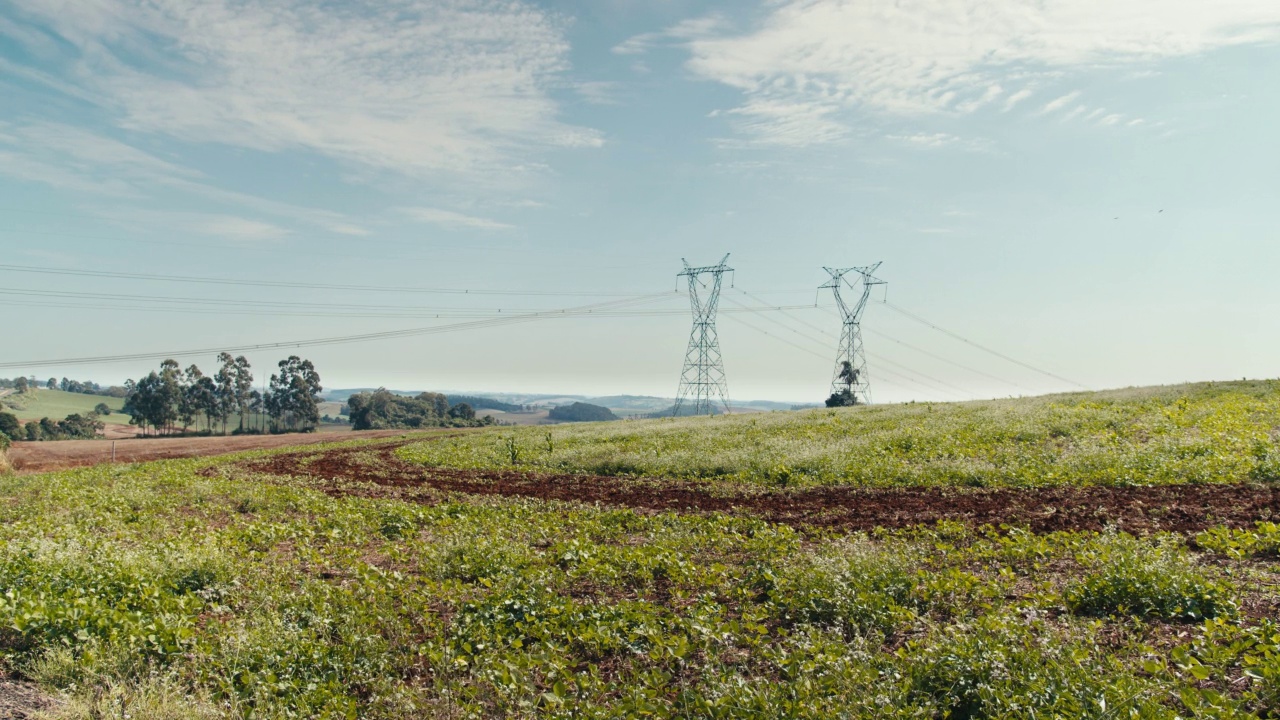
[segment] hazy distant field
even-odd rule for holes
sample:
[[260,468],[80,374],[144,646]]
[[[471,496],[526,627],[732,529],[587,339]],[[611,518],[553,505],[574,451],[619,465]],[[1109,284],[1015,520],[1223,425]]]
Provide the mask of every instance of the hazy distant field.
[[64,392],[59,390],[38,389],[33,396],[30,392],[23,395],[10,394],[0,401],[3,411],[12,413],[22,420],[37,420],[48,417],[54,420],[60,420],[71,414],[86,414],[92,412],[96,405],[104,403],[113,410],[112,414],[100,418],[101,422],[109,424],[129,424],[129,417],[120,413],[124,401],[120,398]]

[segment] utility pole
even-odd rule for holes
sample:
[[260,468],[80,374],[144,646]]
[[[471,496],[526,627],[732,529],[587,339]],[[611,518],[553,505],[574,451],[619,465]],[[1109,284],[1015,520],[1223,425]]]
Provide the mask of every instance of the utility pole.
[[[878,262],[871,266],[834,269],[823,267],[832,278],[818,289],[831,289],[843,321],[842,329],[831,387],[832,394],[842,393],[846,388],[852,392],[857,404],[871,404],[870,384],[860,325],[861,317],[868,302],[872,286],[887,283],[877,278],[872,275],[882,263]],[[861,293],[855,304],[851,308],[841,295],[841,286],[847,284],[849,288],[856,291],[858,286],[845,279],[847,273],[854,273],[861,277]]]
[[[691,403],[691,415],[711,414],[718,401],[726,414],[730,412],[727,385],[716,326],[716,315],[723,274],[734,270],[726,265],[729,253],[715,266],[692,267],[682,258],[685,268],[677,277],[687,277],[693,320],[692,328],[673,412],[678,417],[684,404]],[[705,275],[710,277],[709,283],[704,283],[701,278]]]

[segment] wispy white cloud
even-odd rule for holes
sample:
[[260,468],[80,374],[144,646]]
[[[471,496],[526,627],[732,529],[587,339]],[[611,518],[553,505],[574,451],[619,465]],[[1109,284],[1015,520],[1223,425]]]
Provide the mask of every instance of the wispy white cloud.
[[344,5],[293,0],[205,0],[195,5],[181,0],[94,0],[52,0],[25,5],[26,20],[75,47],[60,78],[75,78],[76,87],[101,99],[125,129],[166,134],[186,141],[219,143],[265,151],[308,149],[357,166],[412,174],[447,173],[469,176],[509,173],[531,152],[558,147],[595,147],[604,142],[599,132],[561,122],[551,91],[564,85],[568,49],[562,21],[522,0],[412,0]]
[[86,210],[104,221],[131,230],[142,227],[175,235],[195,234],[233,242],[256,242],[280,240],[292,234],[289,229],[264,221],[233,215],[218,213],[165,210],[112,206],[108,207],[90,207]]
[[978,138],[965,138],[948,133],[936,132],[932,133],[923,132],[908,134],[891,134],[884,136],[889,140],[900,142],[920,148],[933,148],[951,147],[961,150],[973,152],[989,151],[993,145],[990,140]]
[[1040,110],[1040,114],[1045,114],[1052,113],[1065,107],[1080,97],[1082,93],[1079,91],[1074,91],[1065,94],[1051,100],[1043,105]]
[[1008,96],[1005,101],[1002,108],[1002,112],[1007,112],[1011,110],[1018,104],[1032,95],[1034,91],[1027,89],[1022,89]]
[[888,139],[904,142],[914,145],[925,147],[941,147],[947,145],[953,144],[960,141],[959,137],[945,133],[918,133],[909,135],[887,135]]
[[[1085,67],[1138,65],[1227,46],[1280,39],[1280,4],[1263,0],[1224,0],[1212,3],[1169,3],[1164,0],[1014,0],[994,4],[980,0],[906,0],[890,3],[837,0],[775,0],[766,4],[765,18],[749,31],[731,32],[713,27],[684,41],[691,55],[687,67],[697,76],[739,89],[745,98],[735,114],[739,130],[764,142],[787,144],[827,142],[848,135],[851,109],[901,116],[973,112],[999,99],[993,88],[1021,79],[1042,78]],[[640,52],[658,42],[651,35],[619,47],[618,52]],[[1008,110],[1030,95],[1026,89],[1008,96],[1003,107]]]
[[469,215],[444,209],[423,207],[405,207],[398,210],[416,221],[435,225],[449,229],[466,229],[492,231],[514,229],[512,225],[486,218]]
[[1078,105],[1061,117],[1062,121],[1068,121],[1080,116],[1088,110],[1088,107],[1084,105]]
[[160,179],[189,181],[198,174],[118,141],[73,126],[56,123],[33,123],[17,124],[0,122],[0,174],[77,192],[127,198],[142,197],[140,185]]
[[686,19],[663,31],[644,33],[633,36],[613,47],[611,52],[621,55],[643,55],[658,46],[669,43],[689,40],[705,37],[727,24],[724,18],[719,13],[706,16]]
[[[21,180],[40,183],[73,192],[141,201],[162,191],[175,190],[223,205],[270,215],[345,235],[368,235],[368,231],[341,213],[294,205],[216,187],[203,174],[113,138],[71,125],[48,122],[0,123],[0,173]],[[230,230],[241,235],[253,232],[247,224]],[[256,232],[261,237],[272,234],[259,227]]]
[[573,86],[578,95],[586,102],[599,105],[617,105],[618,101],[615,96],[617,89],[617,83],[608,81],[588,81],[577,83]]

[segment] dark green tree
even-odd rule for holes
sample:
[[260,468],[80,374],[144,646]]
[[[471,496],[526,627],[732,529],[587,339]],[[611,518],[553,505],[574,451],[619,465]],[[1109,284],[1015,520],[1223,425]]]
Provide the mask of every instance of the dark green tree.
[[220,418],[223,406],[219,398],[215,382],[211,377],[201,376],[186,388],[187,400],[189,404],[195,411],[204,416],[206,429],[212,433],[214,420]]
[[279,362],[280,373],[270,376],[270,390],[265,401],[268,413],[272,416],[273,428],[277,431],[312,431],[319,422],[319,405],[322,388],[319,375],[311,362],[295,355]]
[[249,411],[250,399],[254,393],[253,386],[254,378],[249,361],[243,356],[237,356],[234,361],[233,384],[233,393],[236,409],[240,417],[240,429],[244,431],[245,418]]
[[12,440],[17,440],[22,439],[22,426],[16,415],[5,412],[0,412],[0,433],[2,433]]
[[844,389],[834,393],[824,402],[827,407],[836,407],[853,406],[859,404],[859,400],[853,390],[853,386],[858,382],[859,371],[853,368],[849,361],[843,361],[837,378],[845,385]]
[[200,414],[201,409],[194,389],[200,380],[204,378],[204,373],[193,363],[180,378],[179,383],[180,392],[178,402],[178,413],[183,425],[184,431],[195,423],[196,416]]

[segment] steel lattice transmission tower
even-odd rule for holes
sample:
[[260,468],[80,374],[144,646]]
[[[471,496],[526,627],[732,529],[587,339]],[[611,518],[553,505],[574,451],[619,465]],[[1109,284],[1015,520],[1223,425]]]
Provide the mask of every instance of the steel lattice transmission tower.
[[[861,333],[860,321],[870,296],[872,286],[887,283],[872,275],[882,263],[878,262],[871,266],[836,269],[823,267],[832,278],[819,289],[831,289],[843,320],[842,329],[831,387],[832,395],[840,393],[847,389],[851,391],[858,404],[871,404],[870,381]],[[841,295],[842,286],[847,284],[851,290],[858,291],[858,286],[844,278],[849,273],[860,275],[861,293],[854,305],[850,306]]]
[[[734,270],[726,265],[729,253],[715,266],[692,267],[683,259],[685,269],[676,277],[687,277],[693,324],[672,415],[679,416],[684,405],[691,403],[691,415],[711,414],[718,403],[726,414],[730,411],[727,386],[716,326],[716,316],[723,275]],[[709,282],[703,282],[702,276],[710,276]]]

